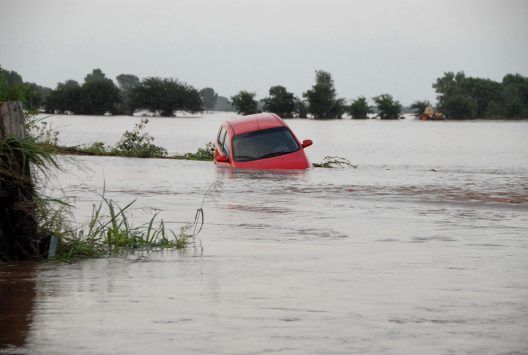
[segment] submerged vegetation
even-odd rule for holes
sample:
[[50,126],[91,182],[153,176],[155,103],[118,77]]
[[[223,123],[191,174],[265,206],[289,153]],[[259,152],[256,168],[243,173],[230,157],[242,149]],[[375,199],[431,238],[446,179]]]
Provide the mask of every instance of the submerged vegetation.
[[383,94],[373,98],[376,105],[378,111],[378,115],[380,119],[398,119],[400,116],[403,107],[399,102],[393,99],[392,95],[388,94]]
[[189,233],[190,225],[184,225],[178,234],[167,228],[162,219],[158,221],[156,214],[147,222],[138,226],[133,226],[126,213],[136,200],[128,203],[125,207],[121,207],[116,203],[103,195],[98,205],[93,205],[91,218],[83,227],[72,227],[68,219],[69,212],[61,205],[53,207],[47,205],[44,209],[39,220],[42,229],[46,230],[60,240],[55,259],[62,260],[68,260],[87,257],[101,257],[115,255],[133,250],[150,248],[175,249],[182,249],[187,247],[193,236]]
[[352,119],[368,119],[368,113],[372,113],[372,109],[368,104],[367,100],[364,96],[360,96],[354,100],[353,101],[349,107],[348,111]]
[[214,157],[214,145],[212,142],[208,142],[203,148],[199,148],[196,153],[186,153],[182,155],[171,156],[173,157],[171,158],[178,159],[192,160],[205,161],[212,161]]
[[342,157],[334,156],[326,156],[321,163],[313,163],[313,167],[324,168],[357,168],[357,165],[352,164],[348,159]]
[[[60,260],[68,260],[85,257],[102,257],[143,248],[162,248],[179,249],[187,247],[197,233],[189,233],[191,225],[184,225],[178,233],[166,228],[164,221],[157,219],[157,213],[146,223],[134,227],[126,213],[135,201],[130,202],[124,207],[102,195],[99,204],[93,206],[92,215],[89,221],[83,225],[76,225],[72,220],[71,206],[63,200],[45,197],[39,190],[39,183],[47,179],[53,169],[60,169],[59,165],[52,154],[56,152],[57,134],[46,123],[29,118],[25,124],[31,134],[22,139],[11,135],[0,138],[0,199],[2,207],[0,211],[0,260],[18,260],[38,258],[46,255],[51,238],[58,238],[59,242],[55,257]],[[147,121],[142,119],[132,132],[125,132],[122,140],[115,146],[123,155],[138,154],[145,156],[164,156],[167,152],[162,148],[154,145],[152,137],[142,131]],[[94,144],[90,149],[109,155],[113,152],[101,144]],[[195,217],[195,225],[199,222],[199,216],[203,219],[203,212]]]
[[[36,143],[33,138],[19,139],[11,136],[0,139],[0,184],[4,192],[9,193],[11,201],[6,203],[7,208],[2,208],[2,232],[0,236],[0,260],[24,259],[46,254],[47,246],[52,235],[60,240],[56,257],[61,260],[84,257],[102,257],[137,248],[164,248],[179,249],[187,247],[193,235],[188,232],[190,225],[183,226],[178,234],[167,228],[162,220],[157,221],[157,213],[149,221],[134,228],[126,213],[135,200],[123,207],[102,195],[100,204],[94,205],[90,220],[83,226],[75,226],[71,219],[71,206],[61,200],[44,197],[34,188],[30,177],[17,173],[22,170],[17,164],[21,162],[40,172],[43,177],[47,177],[52,168],[58,168],[58,164],[51,153],[41,144]],[[8,238],[19,238],[13,244]],[[33,219],[37,223],[30,223]],[[21,229],[25,232],[20,235]]]
[[[154,144],[154,138],[147,133],[143,131],[148,123],[149,119],[143,118],[135,125],[133,131],[125,131],[122,137],[115,146],[109,146],[102,142],[96,142],[87,146],[61,146],[57,144],[57,135],[59,134],[51,129],[40,133],[42,137],[52,137],[54,140],[45,139],[38,142],[47,150],[56,154],[86,155],[93,156],[115,156],[145,158],[157,158],[187,160],[212,161],[214,156],[214,144],[210,142],[206,144],[203,148],[199,148],[195,153],[188,153],[176,155],[168,155],[167,150],[160,146]],[[42,130],[42,126],[38,129]]]
[[[155,157],[160,158],[166,157],[168,153],[166,149],[160,146],[154,144],[154,138],[144,131],[145,128],[149,121],[147,118],[143,118],[134,126],[133,130],[125,132],[119,141],[115,146],[109,146],[101,142],[96,142],[88,146],[61,146],[57,145],[57,140],[54,142],[48,140],[41,142],[49,150],[56,153],[79,155],[114,156],[138,157],[143,158],[151,158]],[[53,130],[49,129],[45,136],[51,136],[56,138],[57,132],[52,133],[48,132]]]

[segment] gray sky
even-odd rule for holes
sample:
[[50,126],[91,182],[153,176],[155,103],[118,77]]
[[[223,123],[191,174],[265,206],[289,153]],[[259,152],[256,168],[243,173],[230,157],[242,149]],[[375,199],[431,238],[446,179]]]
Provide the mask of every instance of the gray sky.
[[522,0],[258,0],[0,0],[0,66],[20,73],[25,80],[52,87],[58,82],[70,79],[81,81],[92,68],[100,68],[112,78],[123,72],[143,76],[175,77],[200,89],[209,85],[222,95],[230,96],[242,89],[255,91],[259,98],[265,97],[270,86],[280,84],[299,95],[313,84],[316,68],[332,72],[339,95],[348,99],[361,95],[369,97],[388,92],[405,105],[419,99],[435,100],[431,83],[444,72],[463,70],[469,75],[501,80],[505,73],[528,74],[528,1]]

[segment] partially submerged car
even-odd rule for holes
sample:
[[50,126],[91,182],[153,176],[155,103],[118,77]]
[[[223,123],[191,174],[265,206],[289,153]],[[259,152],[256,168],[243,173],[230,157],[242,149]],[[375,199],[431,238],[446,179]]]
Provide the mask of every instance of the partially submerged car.
[[217,166],[229,166],[234,168],[247,169],[309,169],[311,165],[303,149],[313,144],[311,140],[299,141],[284,121],[272,112],[252,115],[244,116],[240,118],[226,121],[220,127],[215,145],[214,161]]

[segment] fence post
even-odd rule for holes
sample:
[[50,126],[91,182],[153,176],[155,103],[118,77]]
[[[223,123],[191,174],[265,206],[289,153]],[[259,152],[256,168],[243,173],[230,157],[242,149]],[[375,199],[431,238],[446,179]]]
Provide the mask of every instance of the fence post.
[[[6,146],[3,145],[0,154],[1,163],[0,168],[0,260],[18,260],[34,258],[39,255],[38,239],[37,238],[36,205],[34,201],[34,189],[30,171],[30,167],[22,152],[17,151],[13,154],[7,152]],[[0,139],[11,136],[21,139],[25,138],[25,123],[23,109],[20,102],[0,102]]]
[[0,102],[0,139],[10,134],[16,137],[21,139],[25,137],[25,126],[24,115],[22,106],[20,102],[14,101],[16,102]]

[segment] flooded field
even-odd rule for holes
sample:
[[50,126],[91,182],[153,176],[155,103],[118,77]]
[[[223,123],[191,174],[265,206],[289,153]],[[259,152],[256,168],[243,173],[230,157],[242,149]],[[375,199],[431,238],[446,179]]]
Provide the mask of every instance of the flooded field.
[[[64,169],[46,188],[53,196],[69,196],[76,207],[75,218],[85,222],[105,185],[106,196],[123,204],[137,199],[131,214],[135,222],[140,224],[156,212],[175,230],[192,219],[204,200],[205,224],[200,236],[203,246],[182,252],[137,252],[124,257],[81,261],[73,264],[0,265],[0,347],[5,353],[104,354],[133,353],[322,353],[400,353],[430,354],[463,353],[528,353],[528,122],[421,122],[410,119],[398,122],[366,121],[288,121],[300,139],[312,138],[315,144],[306,151],[314,163],[329,155],[343,156],[359,166],[355,169],[314,169],[302,172],[254,172],[217,169],[209,162],[103,157],[60,158]],[[195,151],[213,138],[220,122],[231,115],[215,114],[202,118],[152,119],[147,129],[170,153]],[[63,144],[91,143],[97,140],[115,144],[125,129],[131,129],[137,117],[76,117],[58,116],[50,118]]]

